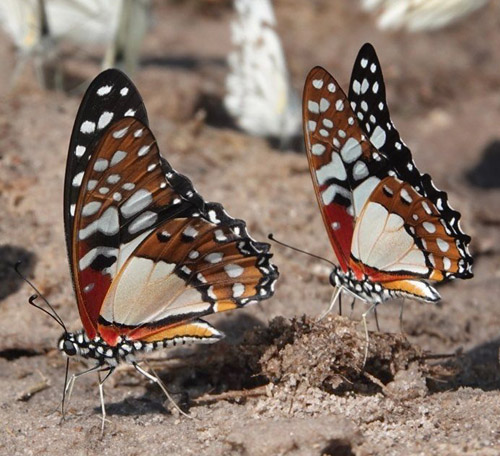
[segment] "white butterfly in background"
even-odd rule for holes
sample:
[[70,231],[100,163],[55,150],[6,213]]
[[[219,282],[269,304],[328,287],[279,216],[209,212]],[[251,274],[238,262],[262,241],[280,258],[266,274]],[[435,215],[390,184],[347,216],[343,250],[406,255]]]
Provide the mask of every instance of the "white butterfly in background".
[[290,79],[282,46],[276,30],[276,20],[270,0],[233,0],[237,16],[231,25],[233,45],[237,48],[228,56],[229,73],[226,80],[226,95],[224,101],[226,109],[241,129],[252,135],[279,138],[281,145],[286,145],[290,140],[301,132],[301,109],[298,97],[291,86]]
[[483,6],[489,1],[487,0],[362,0],[362,5],[365,10],[370,11],[376,11],[378,15],[377,25],[382,29],[406,29],[412,32],[435,30],[450,25]]
[[28,60],[32,59],[41,85],[46,86],[43,75],[43,66],[51,60],[57,60],[57,46],[64,42],[71,42],[78,45],[100,44],[106,46],[106,53],[102,62],[102,68],[117,66],[130,73],[137,68],[140,47],[150,21],[151,0],[114,0],[110,1],[94,0],[0,0],[0,23],[5,32],[9,35],[18,51],[18,58],[12,79],[14,85]]

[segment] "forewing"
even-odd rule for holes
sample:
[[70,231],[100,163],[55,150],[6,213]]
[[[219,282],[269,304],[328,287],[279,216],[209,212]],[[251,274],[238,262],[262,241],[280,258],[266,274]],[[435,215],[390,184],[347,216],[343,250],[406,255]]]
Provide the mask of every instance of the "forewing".
[[67,248],[70,261],[73,255],[72,249],[73,241],[73,219],[83,177],[88,162],[92,156],[95,148],[109,125],[124,117],[135,117],[147,125],[147,113],[141,97],[136,88],[127,76],[118,70],[111,69],[103,72],[94,79],[85,93],[76,117],[72,132],[66,166],[64,190],[64,218]]
[[390,160],[391,166],[399,178],[412,184],[418,192],[422,190],[422,176],[414,164],[410,151],[401,138],[391,119],[386,98],[386,90],[382,70],[374,48],[367,42],[360,50],[353,67],[349,89],[349,100],[361,127],[374,146]]
[[243,221],[231,219],[217,203],[205,203],[187,178],[177,173],[159,154],[155,140],[148,128],[136,119],[129,118],[118,121],[110,127],[100,142],[83,178],[81,195],[78,201],[74,238],[78,239],[73,265],[77,279],[78,300],[82,321],[89,320],[95,330],[110,344],[114,345],[119,335],[148,340],[174,325],[181,325],[193,318],[242,306],[271,296],[278,272],[270,262],[269,245],[255,242],[248,235]]
[[356,220],[372,191],[387,174],[387,163],[383,156],[377,152],[360,127],[344,93],[333,77],[321,67],[316,67],[310,71],[305,84],[303,100],[303,121],[306,149],[312,178],[318,202],[330,240],[343,270],[348,269],[353,231]]
[[440,212],[440,222],[448,235],[452,237],[463,259],[461,266],[455,271],[446,276],[466,278],[472,277],[472,258],[467,250],[470,239],[462,230],[459,223],[460,213],[450,207],[446,193],[436,188],[428,174],[422,175],[416,167],[409,149],[401,138],[391,119],[386,98],[386,93],[382,69],[374,48],[369,42],[363,46],[359,52],[352,71],[349,93],[350,104],[355,113],[361,126],[372,143],[390,162],[390,168],[399,179],[408,183],[419,193],[430,200],[435,208]]

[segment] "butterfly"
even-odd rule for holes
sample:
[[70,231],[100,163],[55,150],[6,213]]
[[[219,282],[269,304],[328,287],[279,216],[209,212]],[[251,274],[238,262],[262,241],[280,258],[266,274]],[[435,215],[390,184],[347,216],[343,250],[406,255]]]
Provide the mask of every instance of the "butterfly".
[[82,45],[91,43],[106,44],[107,51],[102,63],[102,67],[121,66],[130,72],[136,69],[140,44],[148,27],[151,5],[151,0],[132,0],[112,2],[104,2],[97,0],[1,0],[0,5],[0,25],[10,37],[17,49],[18,55],[12,78],[12,86],[16,83],[28,60],[32,59],[40,85],[45,88],[44,66],[59,59],[58,46],[62,41]]
[[195,189],[189,179],[175,171],[160,154],[157,143],[149,127],[146,109],[139,93],[131,81],[119,70],[112,69],[103,72],[94,79],[83,98],[72,131],[66,167],[64,194],[64,222],[69,263],[80,317],[84,329],[75,333],[65,331],[59,342],[59,349],[67,356],[77,356],[94,364],[89,370],[71,377],[67,388],[70,392],[77,376],[90,372],[106,372],[108,377],[120,362],[130,363],[142,374],[154,381],[160,381],[138,365],[136,355],[156,349],[189,343],[212,343],[220,340],[224,335],[200,317],[235,309],[259,302],[272,296],[279,271],[270,261],[269,244],[255,241],[249,235],[244,221],[231,218],[220,204],[205,201]]
[[379,13],[377,24],[381,29],[398,29],[405,28],[413,32],[439,29],[447,26],[461,19],[469,14],[485,5],[489,0],[362,0],[362,5],[365,10],[370,11],[377,10]]
[[226,95],[224,101],[225,107],[238,126],[244,131],[257,136],[278,138],[283,146],[300,133],[300,105],[299,100],[291,85],[284,52],[276,28],[276,20],[270,0],[234,0],[234,6],[238,16],[232,23],[232,41],[236,49],[228,57],[229,72],[226,79]]
[[335,79],[321,67],[313,67],[306,79],[303,98],[303,124],[308,161],[314,188],[325,226],[340,267],[334,267],[329,280],[337,288],[330,309],[342,290],[373,305],[394,297],[406,297],[420,301],[435,302],[440,299],[439,293],[427,281],[439,282],[448,279],[472,277],[472,258],[467,250],[471,238],[462,232],[459,224],[460,214],[449,206],[446,193],[436,189],[429,174],[421,174],[416,167],[409,150],[402,140],[391,119],[386,101],[384,79],[374,48],[366,43],[360,50],[353,69],[348,98]]

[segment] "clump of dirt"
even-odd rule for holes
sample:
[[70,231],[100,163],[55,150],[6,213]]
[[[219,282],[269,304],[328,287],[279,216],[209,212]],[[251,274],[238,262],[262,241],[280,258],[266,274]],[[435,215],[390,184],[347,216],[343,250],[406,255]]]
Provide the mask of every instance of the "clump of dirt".
[[331,316],[319,322],[306,316],[286,322],[283,318],[274,319],[267,330],[275,334],[281,327],[281,333],[264,352],[259,361],[263,373],[271,382],[278,383],[290,378],[300,381],[307,381],[309,385],[333,394],[342,394],[348,391],[355,391],[369,394],[376,393],[395,380],[399,372],[407,371],[410,367],[422,377],[426,374],[427,368],[423,360],[422,351],[419,347],[410,343],[403,334],[369,332],[368,352],[365,363],[365,354],[367,343],[363,328],[360,323],[338,316]]
[[374,394],[381,391],[399,398],[421,396],[427,394],[426,377],[429,369],[425,362],[422,350],[408,341],[403,334],[369,332],[368,352],[365,363],[366,337],[361,323],[338,316],[331,316],[319,322],[309,316],[289,320],[282,317],[273,318],[268,327],[259,327],[248,330],[240,343],[233,345],[223,342],[210,347],[204,347],[202,360],[199,356],[177,358],[181,361],[169,368],[166,380],[170,387],[180,391],[187,391],[192,399],[208,394],[217,394],[256,389],[270,383],[277,385],[292,383],[320,389],[330,394],[344,394],[351,391],[367,394]]

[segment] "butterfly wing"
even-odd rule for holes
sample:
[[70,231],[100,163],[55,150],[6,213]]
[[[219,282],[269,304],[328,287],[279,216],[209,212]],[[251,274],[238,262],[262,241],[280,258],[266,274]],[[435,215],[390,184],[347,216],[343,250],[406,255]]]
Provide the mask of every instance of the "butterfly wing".
[[472,277],[471,267],[472,259],[468,251],[468,245],[471,239],[462,230],[459,223],[460,213],[450,207],[446,193],[437,189],[428,174],[421,174],[415,164],[410,151],[401,138],[399,133],[391,119],[386,99],[386,93],[382,69],[374,48],[371,44],[367,43],[360,50],[354,65],[351,78],[349,93],[349,100],[361,126],[372,143],[390,162],[391,168],[399,179],[412,185],[414,189],[429,200],[439,210],[441,223],[452,238],[463,258],[463,266],[453,272],[449,271],[445,273],[446,278],[460,277],[465,278]]
[[115,345],[119,336],[127,336],[132,339],[154,341],[177,333],[199,337],[201,327],[205,334],[208,326],[192,320],[211,313],[234,309],[272,296],[278,271],[270,262],[269,245],[253,241],[248,235],[244,222],[230,217],[218,203],[205,203],[187,178],[178,174],[159,154],[155,139],[146,125],[134,118],[124,118],[108,127],[91,157],[82,180],[73,229],[73,268],[80,314],[90,338],[97,333],[111,345]]
[[76,117],[72,132],[66,166],[64,190],[64,219],[67,249],[70,262],[73,256],[73,219],[83,177],[87,165],[99,140],[108,126],[113,122],[127,116],[133,116],[147,124],[147,113],[141,97],[134,85],[127,76],[118,70],[111,69],[103,72],[94,79],[85,94]]
[[321,67],[316,67],[310,71],[305,83],[303,99],[303,121],[306,150],[314,188],[328,235],[342,269],[346,271],[350,266],[351,248],[354,226],[366,200],[382,178],[387,176],[387,162],[375,149],[359,126],[348,102],[347,97],[333,77]]
[[248,132],[255,135],[283,138],[292,137],[300,131],[300,104],[291,86],[285,58],[280,39],[276,31],[276,21],[270,0],[235,0],[234,4],[237,12],[237,18],[232,24],[232,40],[236,50],[228,57],[229,71],[226,82],[227,94],[224,101],[226,108],[239,127]]
[[488,0],[386,0],[362,0],[362,5],[366,11],[378,10],[379,17],[377,23],[381,29],[398,29],[405,28],[413,32],[434,30],[444,27],[457,21],[486,4]]

